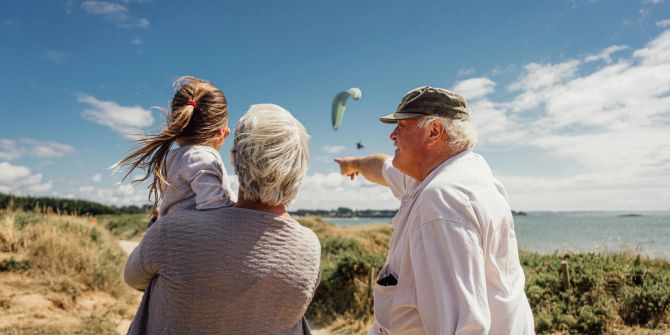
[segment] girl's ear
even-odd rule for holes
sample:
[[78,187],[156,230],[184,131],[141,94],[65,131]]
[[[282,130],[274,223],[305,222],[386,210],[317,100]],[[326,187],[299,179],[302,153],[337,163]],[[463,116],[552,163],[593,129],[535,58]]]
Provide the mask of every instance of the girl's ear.
[[226,138],[230,135],[231,131],[229,127],[225,127],[221,129],[221,133],[220,134],[225,138]]

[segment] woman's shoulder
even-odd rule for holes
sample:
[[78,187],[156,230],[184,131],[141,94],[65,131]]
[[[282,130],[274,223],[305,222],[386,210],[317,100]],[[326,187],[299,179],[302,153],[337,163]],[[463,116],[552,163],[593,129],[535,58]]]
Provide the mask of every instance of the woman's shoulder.
[[291,231],[294,235],[302,240],[306,244],[320,246],[319,239],[313,231],[307,227],[302,225],[298,221],[291,217],[277,216],[273,218],[274,221],[286,230]]
[[[269,213],[241,208],[231,207],[220,209],[221,212],[234,217],[236,221],[246,225],[246,227],[251,228],[251,226],[255,226],[265,232],[283,236],[304,247],[314,247],[320,249],[319,239],[313,231],[307,227],[301,225],[298,221],[291,217],[284,217]],[[267,231],[267,227],[273,228]]]
[[300,255],[300,261],[295,260],[297,268],[303,269],[316,269],[317,273],[320,267],[321,251],[321,244],[316,234],[310,229],[302,225],[297,221],[291,218],[282,217],[278,219],[284,221],[283,225],[284,231],[288,231],[292,236],[292,238],[287,239],[287,243],[286,248],[291,250],[290,254],[295,255]]
[[320,250],[320,242],[316,234],[309,228],[301,224],[296,220],[292,218],[282,218],[287,221],[287,225],[291,227],[297,231],[303,238],[306,243],[319,248]]

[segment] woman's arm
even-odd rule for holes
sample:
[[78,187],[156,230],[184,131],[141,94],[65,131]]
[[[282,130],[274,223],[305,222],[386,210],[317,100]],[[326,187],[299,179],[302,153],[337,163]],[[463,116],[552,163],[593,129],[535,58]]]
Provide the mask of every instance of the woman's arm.
[[124,272],[124,279],[127,284],[132,287],[139,290],[144,290],[155,276],[159,274],[160,270],[160,251],[162,231],[162,225],[160,219],[148,229],[139,245],[131,252],[127,261]]

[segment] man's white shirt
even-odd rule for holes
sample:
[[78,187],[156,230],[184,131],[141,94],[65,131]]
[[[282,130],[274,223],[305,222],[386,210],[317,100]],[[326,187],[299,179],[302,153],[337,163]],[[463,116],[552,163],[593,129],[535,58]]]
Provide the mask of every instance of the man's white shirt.
[[484,158],[470,151],[465,151],[449,159],[434,169],[421,184],[393,167],[390,159],[385,162],[382,173],[392,192],[401,202],[398,213],[391,221],[393,228],[386,264],[380,272],[379,279],[392,274],[397,280],[397,285],[384,286],[377,284],[374,291],[375,322],[369,331],[370,335],[385,334],[534,334],[533,316],[524,291],[525,278],[519,261],[513,219],[503,186],[493,176]]

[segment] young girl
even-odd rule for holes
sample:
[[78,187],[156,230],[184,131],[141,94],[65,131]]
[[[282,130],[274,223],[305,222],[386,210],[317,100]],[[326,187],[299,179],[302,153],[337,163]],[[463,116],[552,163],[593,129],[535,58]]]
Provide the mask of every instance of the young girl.
[[[136,168],[144,169],[146,173],[144,177],[135,181],[143,181],[152,176],[149,198],[154,201],[154,215],[152,222],[173,210],[182,208],[209,209],[233,205],[234,201],[226,170],[223,164],[219,151],[225,139],[231,133],[228,124],[228,106],[224,94],[210,83],[194,77],[181,77],[175,83],[176,91],[171,101],[167,119],[167,125],[160,134],[146,137],[138,141],[140,147],[122,159],[117,165],[130,168],[124,179]],[[177,144],[178,148],[170,149],[173,143]]]

